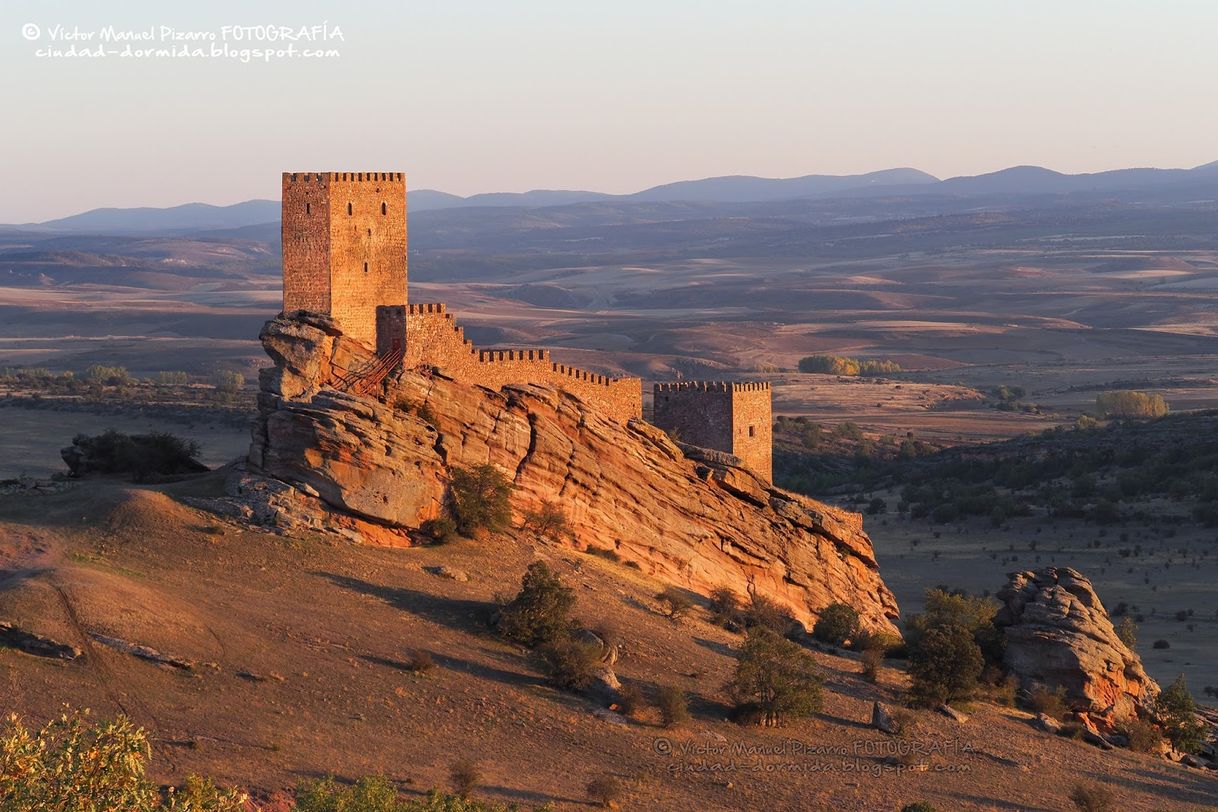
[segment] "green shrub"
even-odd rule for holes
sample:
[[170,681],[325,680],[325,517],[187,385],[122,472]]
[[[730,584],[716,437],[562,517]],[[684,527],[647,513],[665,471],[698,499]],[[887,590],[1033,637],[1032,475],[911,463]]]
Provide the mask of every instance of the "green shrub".
[[741,604],[738,594],[728,587],[718,587],[712,591],[709,597],[709,609],[714,621],[721,625],[731,624],[740,622],[741,610]]
[[859,661],[861,668],[860,673],[864,680],[873,684],[878,681],[879,669],[883,662],[884,656],[884,649],[877,646],[865,648]]
[[84,371],[83,378],[87,383],[98,386],[105,385],[121,386],[130,383],[132,379],[129,373],[125,367],[117,366],[91,365]]
[[296,792],[296,804],[294,812],[517,812],[518,806],[479,801],[433,789],[423,800],[409,800],[402,798],[389,782],[381,778],[366,778],[359,779],[355,785],[344,787],[329,779],[321,779],[301,786]]
[[926,705],[934,705],[970,697],[976,691],[984,663],[980,648],[969,630],[962,625],[949,623],[931,628],[920,636],[916,645],[911,646],[909,671],[911,676],[910,696],[916,702]]
[[463,758],[451,764],[449,776],[450,783],[455,794],[462,799],[467,799],[471,794],[481,783],[481,776],[476,763],[469,759]]
[[1116,801],[1113,792],[1105,786],[1097,785],[1080,785],[1075,786],[1070,793],[1069,798],[1079,812],[1109,812],[1116,808]]
[[595,779],[587,785],[586,790],[588,797],[602,807],[609,808],[616,807],[622,796],[622,790],[620,782],[613,776],[606,775]]
[[973,596],[940,588],[934,588],[926,591],[925,606],[923,613],[910,616],[905,623],[905,639],[911,651],[917,647],[920,637],[930,629],[946,625],[960,625],[971,633],[986,662],[997,664],[1001,662],[1003,653],[1003,635],[994,625],[994,618],[997,612],[997,603],[987,597]]
[[224,402],[230,402],[241,391],[245,384],[245,378],[241,373],[233,370],[217,369],[211,376],[212,385],[218,399]]
[[855,376],[881,375],[902,372],[902,367],[898,363],[882,359],[860,359],[829,355],[815,355],[801,358],[798,363],[798,368],[801,372]]
[[456,524],[452,518],[447,516],[442,516],[427,521],[420,527],[420,531],[431,539],[432,543],[443,544],[452,540],[457,533]]
[[1062,720],[1069,711],[1065,701],[1065,687],[1059,685],[1053,691],[1044,686],[1038,686],[1030,694],[1030,704],[1033,711],[1044,714],[1056,720]]
[[1129,390],[1115,390],[1101,393],[1096,398],[1096,406],[1099,413],[1107,417],[1136,418],[1161,417],[1168,413],[1169,407],[1161,395]]
[[1135,752],[1144,753],[1157,752],[1164,738],[1158,727],[1149,720],[1133,717],[1123,722],[1117,726],[1117,732],[1127,738],[1129,744],[1129,748]]
[[558,505],[544,499],[536,510],[526,511],[523,516],[521,529],[541,539],[555,544],[574,537],[566,514]]
[[690,718],[687,699],[685,691],[675,686],[661,686],[657,696],[657,705],[660,711],[663,725],[668,728],[677,727],[687,722]]
[[457,468],[452,472],[451,485],[454,517],[459,533],[471,538],[480,531],[499,532],[510,526],[511,516],[510,498],[513,491],[512,482],[493,465],[486,464],[468,468]]
[[210,780],[190,776],[185,787],[162,800],[155,786],[146,779],[146,762],[152,756],[146,732],[123,718],[90,724],[87,712],[73,712],[63,714],[37,730],[27,729],[16,715],[8,717],[0,734],[0,810],[66,810],[86,812],[93,810],[119,810],[137,812],[244,812],[246,796],[235,791],[218,789]]
[[544,671],[554,684],[565,690],[576,691],[583,690],[592,684],[600,665],[601,653],[600,647],[593,643],[575,639],[568,634],[564,634],[541,645],[536,651]]
[[782,723],[786,718],[810,716],[822,707],[822,680],[811,657],[798,646],[765,627],[758,627],[751,632],[739,651],[735,674],[727,687],[739,710],[756,708],[758,724],[772,726]]
[[436,665],[433,655],[428,651],[424,649],[415,649],[409,653],[408,659],[406,665],[407,669],[413,673],[422,674],[431,671]]
[[815,639],[834,646],[842,646],[856,637],[859,631],[859,614],[854,608],[844,603],[833,603],[824,608],[820,613],[813,628],[812,634]]
[[753,594],[749,606],[746,611],[743,618],[746,628],[764,628],[781,635],[786,635],[796,622],[788,610],[771,600],[761,595]]
[[569,616],[575,602],[574,590],[564,585],[558,575],[552,572],[545,562],[538,561],[531,563],[522,579],[522,587],[517,596],[501,610],[498,622],[498,630],[504,637],[533,648],[568,634],[570,624]]
[[1135,650],[1137,640],[1136,636],[1137,626],[1133,618],[1127,615],[1121,619],[1116,628],[1116,632],[1120,640],[1131,650]]
[[1164,734],[1176,749],[1186,753],[1196,753],[1205,741],[1206,725],[1196,718],[1196,703],[1188,689],[1182,673],[1169,687],[1163,690],[1155,700],[1154,712],[1163,729]]
[[669,619],[675,622],[685,616],[694,605],[692,598],[686,591],[678,587],[669,585],[654,597],[660,605],[663,613]]
[[74,477],[92,474],[130,474],[139,482],[155,476],[165,476],[204,472],[209,470],[196,459],[200,449],[197,442],[183,439],[169,433],[155,432],[145,435],[129,435],[108,429],[103,434],[90,437],[81,433],[74,438],[72,446],[64,449],[61,454]]
[[[621,556],[617,551],[611,548],[603,548],[589,545],[585,553],[616,563],[621,563]],[[636,562],[628,562],[628,566],[633,564],[637,568]]]

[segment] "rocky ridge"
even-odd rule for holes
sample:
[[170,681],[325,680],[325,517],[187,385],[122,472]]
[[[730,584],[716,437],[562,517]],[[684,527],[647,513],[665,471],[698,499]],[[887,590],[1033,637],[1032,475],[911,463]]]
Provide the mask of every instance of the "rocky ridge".
[[507,386],[498,391],[459,383],[427,369],[401,371],[387,379],[373,398],[342,392],[341,378],[375,362],[367,347],[342,335],[328,317],[301,314],[268,322],[260,337],[275,365],[264,371],[247,473],[232,479],[235,509],[268,524],[336,531],[367,544],[410,545],[420,525],[444,512],[452,469],[492,463],[514,481],[513,507],[517,515],[550,500],[566,511],[576,548],[608,550],[651,575],[704,595],[717,587],[729,587],[742,596],[755,592],[786,606],[801,622],[810,623],[823,606],[840,601],[856,606],[866,626],[893,632],[899,608],[882,578],[860,516],[780,490],[761,480],[729,456],[678,446],[660,430],[639,419],[623,424],[605,417],[569,393],[538,385]]

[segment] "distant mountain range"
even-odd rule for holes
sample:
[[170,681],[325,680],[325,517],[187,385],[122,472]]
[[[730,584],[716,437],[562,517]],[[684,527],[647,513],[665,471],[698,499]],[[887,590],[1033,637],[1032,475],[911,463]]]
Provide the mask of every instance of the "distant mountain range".
[[[464,197],[429,189],[409,191],[408,209],[412,212],[495,207],[538,208],[590,203],[678,203],[711,204],[761,203],[793,200],[872,197],[879,198],[921,198],[939,196],[957,199],[1006,199],[1025,196],[1115,196],[1126,202],[1135,202],[1146,194],[1159,199],[1166,195],[1192,200],[1218,199],[1218,161],[1189,169],[1136,168],[1070,175],[1035,166],[1014,167],[987,174],[942,179],[913,168],[898,168],[857,175],[810,175],[793,178],[765,178],[750,176],[726,176],[670,183],[624,195],[572,190],[536,190],[519,193],[487,193]],[[252,200],[228,206],[193,203],[166,208],[101,208],[46,222],[4,226],[0,228],[44,232],[126,234],[225,231],[277,222],[281,203],[276,200]]]

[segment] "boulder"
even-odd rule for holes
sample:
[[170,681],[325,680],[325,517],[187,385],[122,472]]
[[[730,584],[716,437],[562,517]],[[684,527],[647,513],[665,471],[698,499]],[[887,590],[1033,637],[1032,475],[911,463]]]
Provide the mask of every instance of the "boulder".
[[[647,574],[706,596],[718,586],[769,598],[789,610],[798,621],[811,626],[821,608],[838,601],[856,607],[866,628],[896,633],[897,603],[879,573],[872,545],[859,516],[773,487],[727,455],[676,445],[663,431],[641,420],[617,421],[570,393],[547,386],[523,383],[494,390],[455,381],[429,369],[400,370],[386,379],[372,397],[344,392],[351,371],[374,365],[376,358],[366,346],[307,320],[280,318],[265,327],[261,338],[276,366],[264,375],[248,464],[249,473],[317,494],[317,504],[345,520],[310,519],[318,527],[356,528],[348,537],[373,529],[378,544],[410,543],[410,532],[443,512],[452,469],[491,463],[514,481],[513,508],[518,517],[548,501],[561,505],[573,533],[559,542],[577,549],[608,548]],[[253,515],[282,512],[286,503],[300,503],[306,494],[288,495],[246,484],[244,494],[272,493],[279,507],[249,506]],[[285,527],[292,521],[284,516],[272,522]]]
[[889,710],[877,700],[873,705],[871,719],[871,726],[878,730],[891,735],[897,735],[900,731],[899,726]]
[[1002,604],[994,623],[1006,632],[1005,665],[1027,691],[1040,687],[1050,690],[1064,689],[1066,702],[1073,710],[1086,714],[1081,720],[1088,732],[1110,732],[1115,723],[1135,715],[1145,715],[1160,688],[1146,673],[1139,657],[1120,640],[1104,607],[1088,579],[1074,569],[1051,567],[1039,570],[1012,573],[1006,586],[997,595]]
[[1038,713],[1032,722],[1033,726],[1040,730],[1056,735],[1060,732],[1062,727],[1061,723],[1044,713]]

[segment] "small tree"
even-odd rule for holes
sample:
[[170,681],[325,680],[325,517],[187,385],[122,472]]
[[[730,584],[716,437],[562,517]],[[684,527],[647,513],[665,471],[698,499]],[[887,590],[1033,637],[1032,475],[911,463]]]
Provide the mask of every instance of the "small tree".
[[737,594],[731,589],[727,587],[718,587],[712,591],[709,597],[709,608],[715,622],[724,625],[739,622],[741,610],[741,603]]
[[814,626],[812,634],[819,641],[835,646],[841,646],[856,637],[859,631],[859,614],[854,608],[844,603],[833,603],[824,608],[820,613]]
[[563,510],[555,503],[548,501],[542,501],[538,509],[524,512],[521,529],[543,540],[555,543],[571,538],[573,534],[567,517]]
[[562,634],[557,637],[542,644],[537,650],[537,655],[541,662],[544,671],[557,686],[565,690],[578,691],[588,687],[593,681],[600,663],[601,651],[600,647],[593,643],[575,639],[568,634]]
[[668,728],[678,727],[690,719],[686,694],[683,690],[675,686],[661,686],[657,698],[657,704],[661,714],[663,725]]
[[916,645],[911,648],[909,669],[912,680],[910,694],[919,703],[931,705],[967,698],[974,693],[984,666],[981,650],[970,631],[962,625],[950,623],[934,627],[922,634]]
[[511,517],[510,499],[513,489],[511,481],[493,465],[486,464],[468,468],[457,468],[452,472],[451,483],[454,516],[459,533],[472,538],[480,529],[492,532],[502,531],[510,525]]
[[245,378],[241,373],[233,370],[218,369],[212,375],[212,382],[217,398],[223,402],[231,402],[245,385]]
[[748,608],[745,613],[744,618],[745,625],[750,628],[766,628],[780,635],[785,635],[791,628],[795,622],[789,611],[775,602],[761,595],[753,594]]
[[760,627],[751,632],[740,650],[735,673],[727,688],[739,708],[746,706],[757,710],[759,723],[766,727],[778,725],[787,718],[810,716],[822,707],[822,680],[816,670],[814,662],[800,647],[766,628]]
[[468,798],[481,782],[481,776],[476,763],[469,759],[463,758],[452,764],[449,772],[450,783],[455,794],[464,799]]
[[1079,812],[1109,812],[1115,809],[1115,798],[1113,792],[1106,787],[1099,785],[1080,785],[1075,786],[1070,793],[1069,798]]
[[556,639],[569,631],[570,622],[569,616],[575,602],[574,591],[563,584],[561,579],[542,560],[531,563],[522,579],[522,586],[515,598],[502,609],[498,622],[499,632],[509,639],[530,647],[534,647]]
[[1205,741],[1206,726],[1196,718],[1196,703],[1188,689],[1182,673],[1169,687],[1161,692],[1155,702],[1155,714],[1162,725],[1164,734],[1176,749],[1186,753],[1196,753]]
[[667,618],[675,622],[680,620],[694,605],[693,601],[686,591],[670,584],[655,596]]
[[1131,650],[1135,649],[1137,640],[1136,636],[1137,626],[1132,617],[1126,615],[1121,619],[1116,628],[1116,632],[1120,640]]
[[602,807],[607,808],[615,807],[621,799],[622,791],[620,783],[615,777],[608,775],[594,779],[586,786],[588,797]]

